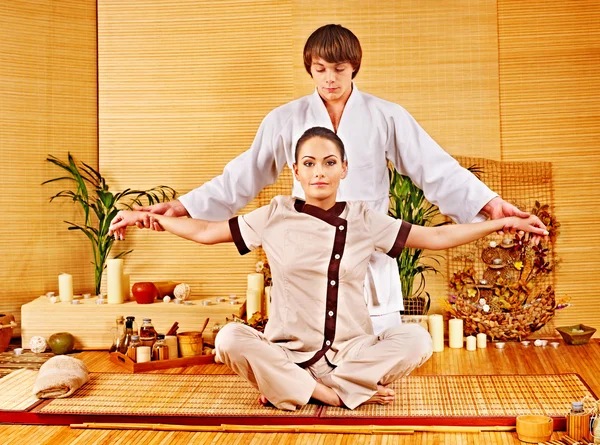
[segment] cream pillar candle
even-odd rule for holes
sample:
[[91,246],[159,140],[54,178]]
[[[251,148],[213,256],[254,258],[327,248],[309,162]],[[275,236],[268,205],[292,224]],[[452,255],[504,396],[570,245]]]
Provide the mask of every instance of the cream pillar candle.
[[268,286],[264,288],[265,292],[265,315],[268,319],[270,312],[270,303],[272,286]]
[[261,312],[261,306],[262,292],[257,289],[248,289],[246,292],[246,306],[247,320],[249,320],[255,312]]
[[260,290],[261,294],[263,292],[264,286],[264,275],[261,273],[251,273],[253,274],[248,274],[248,284],[247,288],[250,289],[255,289]]
[[466,337],[466,347],[467,351],[475,351],[477,348],[477,340],[475,336],[469,335],[471,336]]
[[463,348],[463,319],[449,319],[449,348]]
[[123,291],[123,259],[107,259],[107,300],[108,304],[121,304],[124,302]]
[[122,276],[123,296],[124,301],[129,301],[131,296],[131,292],[130,275],[128,274],[123,274]]
[[487,344],[487,337],[485,333],[480,333],[476,335],[477,348],[486,348]]
[[73,286],[72,275],[66,273],[62,273],[62,274],[58,276],[59,286],[59,297],[61,302],[69,302],[73,300]]
[[149,346],[140,346],[136,348],[137,363],[151,362],[151,347]]
[[442,352],[444,349],[444,327],[443,316],[438,314],[433,314],[428,317],[429,331],[432,338],[433,344],[433,352]]

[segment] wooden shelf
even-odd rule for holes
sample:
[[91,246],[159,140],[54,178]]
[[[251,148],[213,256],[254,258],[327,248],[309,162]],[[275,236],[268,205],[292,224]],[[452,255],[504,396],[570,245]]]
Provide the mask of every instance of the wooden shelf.
[[42,336],[47,339],[53,334],[59,332],[70,332],[75,338],[75,349],[86,350],[108,350],[113,342],[113,330],[116,326],[116,318],[120,316],[135,316],[137,325],[141,326],[143,318],[150,318],[158,333],[166,333],[176,320],[179,324],[178,332],[201,330],[206,317],[211,319],[204,332],[205,342],[213,343],[212,327],[216,324],[224,324],[227,318],[231,319],[233,314],[241,317],[245,310],[245,302],[232,305],[228,301],[216,303],[215,299],[205,299],[213,301],[211,305],[206,306],[202,304],[202,300],[192,300],[193,305],[157,302],[152,304],[138,304],[134,301],[111,305],[107,304],[97,305],[94,299],[81,299],[79,304],[74,305],[66,302],[51,303],[47,297],[43,296],[21,307],[21,331],[23,348],[28,348],[30,340],[33,336]]

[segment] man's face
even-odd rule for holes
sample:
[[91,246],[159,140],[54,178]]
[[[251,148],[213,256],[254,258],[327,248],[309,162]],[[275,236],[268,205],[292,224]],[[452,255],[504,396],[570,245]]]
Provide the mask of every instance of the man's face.
[[335,63],[330,63],[320,58],[316,58],[312,60],[311,70],[311,74],[320,96],[327,102],[332,102],[345,101],[349,97],[352,90],[352,78],[353,70],[352,66],[349,62]]

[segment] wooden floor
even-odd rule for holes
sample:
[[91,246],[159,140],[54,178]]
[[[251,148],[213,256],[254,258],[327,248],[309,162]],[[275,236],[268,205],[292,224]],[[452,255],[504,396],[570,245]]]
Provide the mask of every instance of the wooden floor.
[[[444,444],[450,445],[503,444],[521,444],[515,432],[495,433],[487,432],[475,434],[463,433],[416,433],[408,435],[297,434],[265,433],[195,433],[188,432],[117,430],[84,430],[61,426],[38,426],[0,425],[0,443],[6,444],[189,444],[265,445],[270,444],[385,444],[421,445]],[[441,353],[437,353],[414,374],[537,374],[574,372],[580,374],[596,395],[600,395],[600,344],[596,341],[584,346],[568,346],[563,343],[558,348],[530,346],[526,348],[517,343],[508,343],[504,350],[489,348],[474,352],[446,349]],[[106,361],[106,352],[83,352],[80,357],[93,372],[119,372],[121,368]],[[222,365],[206,365],[195,367],[173,369],[162,372],[194,374],[204,373],[219,374],[230,372]],[[553,439],[561,438],[565,432],[554,432]]]

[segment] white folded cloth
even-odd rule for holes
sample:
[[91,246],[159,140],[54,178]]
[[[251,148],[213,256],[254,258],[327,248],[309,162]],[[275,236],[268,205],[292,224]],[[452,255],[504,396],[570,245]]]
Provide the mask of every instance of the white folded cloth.
[[83,385],[89,380],[88,371],[86,365],[80,360],[64,355],[58,355],[50,359],[40,367],[39,373],[34,385],[32,393],[38,398],[63,398],[69,396]]

